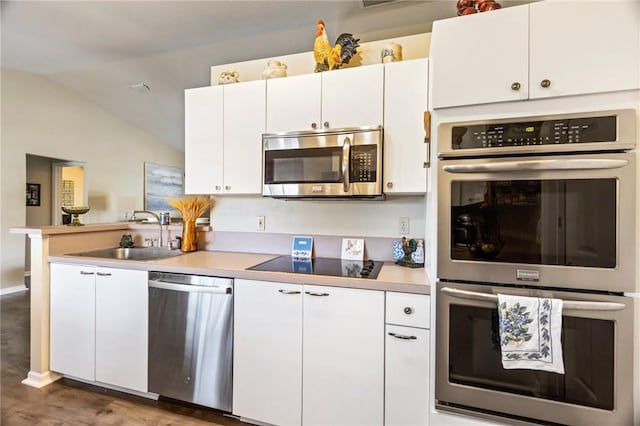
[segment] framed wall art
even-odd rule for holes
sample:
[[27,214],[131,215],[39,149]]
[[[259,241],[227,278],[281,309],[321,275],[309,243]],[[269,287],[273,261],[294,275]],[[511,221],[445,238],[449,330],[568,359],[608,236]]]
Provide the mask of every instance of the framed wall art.
[[34,183],[26,183],[26,206],[40,206],[41,194],[41,185]]
[[171,198],[176,198],[184,195],[184,171],[180,168],[145,162],[144,202],[144,209],[158,213],[163,212],[169,212],[172,219],[180,219],[180,214],[167,202]]

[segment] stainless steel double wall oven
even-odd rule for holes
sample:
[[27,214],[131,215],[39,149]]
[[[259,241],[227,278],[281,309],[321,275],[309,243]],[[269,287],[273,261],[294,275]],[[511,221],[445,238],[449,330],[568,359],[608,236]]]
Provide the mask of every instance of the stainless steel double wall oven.
[[[626,296],[637,292],[636,165],[636,110],[613,110],[548,116],[521,117],[509,119],[443,123],[439,125],[438,214],[438,246],[436,404],[439,409],[478,413],[497,418],[503,416],[529,423],[578,424],[634,424],[634,410],[633,359],[634,319],[639,299]],[[496,300],[498,293],[564,299],[562,345],[566,374],[521,369],[509,370],[502,369],[498,336]]]

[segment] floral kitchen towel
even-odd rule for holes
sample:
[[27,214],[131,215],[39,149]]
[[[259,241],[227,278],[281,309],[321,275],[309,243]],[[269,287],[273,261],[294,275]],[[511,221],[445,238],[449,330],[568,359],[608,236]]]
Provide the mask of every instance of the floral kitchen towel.
[[562,300],[556,299],[513,296],[498,294],[498,303],[499,327],[503,369],[535,369],[564,374],[561,340]]

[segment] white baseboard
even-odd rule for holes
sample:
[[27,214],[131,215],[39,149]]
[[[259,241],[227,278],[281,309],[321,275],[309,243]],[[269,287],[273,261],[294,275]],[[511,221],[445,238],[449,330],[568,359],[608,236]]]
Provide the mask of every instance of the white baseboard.
[[28,289],[24,284],[22,285],[8,287],[0,289],[0,296],[2,296],[28,290]]
[[41,388],[52,383],[56,381],[62,377],[62,375],[49,371],[42,373],[38,373],[33,371],[29,371],[27,378],[22,381],[23,384],[36,388]]

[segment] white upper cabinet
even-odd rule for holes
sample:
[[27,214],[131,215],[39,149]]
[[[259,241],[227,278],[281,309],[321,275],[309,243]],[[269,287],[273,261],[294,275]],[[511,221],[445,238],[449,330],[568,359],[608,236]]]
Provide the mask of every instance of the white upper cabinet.
[[384,69],[382,64],[267,80],[267,132],[271,133],[329,128],[356,127],[381,125],[383,120],[383,101]]
[[376,126],[383,124],[383,102],[384,68],[382,64],[377,64],[322,73],[322,127],[329,128]]
[[384,101],[384,174],[383,184],[385,193],[425,193],[427,176],[424,164],[428,159],[428,145],[425,141],[425,129],[424,114],[428,109],[428,59],[416,59],[385,64]]
[[530,4],[434,22],[430,55],[433,63],[433,109],[438,108],[499,102],[628,90],[640,88],[640,3],[631,1],[581,2],[578,6],[574,2],[558,1],[543,1]]
[[640,1],[585,1],[578,4],[566,1],[543,1],[529,5],[530,17],[530,98],[537,98],[616,91],[640,88]]
[[224,87],[224,147],[223,151],[224,193],[241,194],[261,194],[262,190],[261,170],[262,150],[262,134],[265,130],[265,114],[266,96],[265,81],[253,81],[249,82],[228,85]]
[[213,86],[186,90],[185,95],[185,194],[213,194],[216,187],[222,188],[223,182],[223,158],[222,154],[223,134],[223,86]]
[[185,90],[185,192],[189,194],[261,194],[261,140],[265,127],[265,107],[266,101],[265,82],[260,80],[249,82]]
[[432,61],[432,100],[434,109],[455,106],[527,99],[528,88],[528,7],[525,5],[437,21],[433,23],[430,57]]
[[267,80],[267,103],[266,128],[268,133],[275,133],[291,131],[310,130],[314,125],[321,128],[321,100],[322,74],[308,74]]

